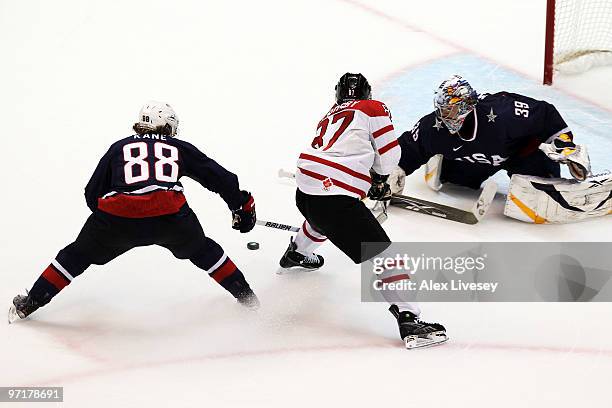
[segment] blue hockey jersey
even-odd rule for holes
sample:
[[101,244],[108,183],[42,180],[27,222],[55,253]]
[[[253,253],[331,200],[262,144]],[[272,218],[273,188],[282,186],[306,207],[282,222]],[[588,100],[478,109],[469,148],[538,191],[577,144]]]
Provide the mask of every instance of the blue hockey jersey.
[[115,142],[101,159],[85,189],[85,196],[88,207],[93,211],[97,209],[114,215],[131,218],[142,218],[176,213],[186,202],[179,179],[184,176],[192,178],[206,188],[220,195],[232,211],[238,208],[246,201],[245,194],[240,190],[237,176],[208,157],[191,144],[176,138],[166,136],[144,134],[146,135],[133,135]]
[[491,174],[504,167],[505,163],[512,159],[529,155],[537,151],[539,145],[565,133],[571,138],[573,137],[570,129],[557,110],[552,104],[525,96],[508,92],[500,92],[493,94],[483,94],[479,99],[474,111],[466,120],[464,127],[470,128],[467,135],[463,128],[459,134],[451,134],[440,120],[432,113],[423,117],[411,131],[404,132],[399,139],[401,151],[400,167],[409,175],[437,154],[442,154],[445,159],[461,161],[489,169]]

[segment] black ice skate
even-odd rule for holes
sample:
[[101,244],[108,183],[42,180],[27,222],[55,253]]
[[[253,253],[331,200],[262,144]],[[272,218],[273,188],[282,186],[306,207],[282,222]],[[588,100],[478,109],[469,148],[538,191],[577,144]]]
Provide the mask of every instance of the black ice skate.
[[260,303],[258,298],[253,291],[249,288],[248,290],[239,294],[236,299],[242,305],[251,310],[256,310],[260,308]]
[[291,237],[290,243],[279,263],[282,268],[289,269],[298,267],[310,270],[316,270],[323,266],[324,260],[322,256],[314,254],[306,256],[296,251],[297,246]]
[[406,348],[411,349],[436,345],[444,342],[448,340],[444,326],[437,323],[427,323],[422,321],[414,314],[408,311],[404,311],[400,312],[397,305],[391,305],[389,311],[396,317],[399,326],[400,336],[405,343]]
[[8,319],[9,324],[19,319],[24,319],[40,307],[38,303],[32,298],[28,295],[17,295],[13,300],[13,305],[9,308]]

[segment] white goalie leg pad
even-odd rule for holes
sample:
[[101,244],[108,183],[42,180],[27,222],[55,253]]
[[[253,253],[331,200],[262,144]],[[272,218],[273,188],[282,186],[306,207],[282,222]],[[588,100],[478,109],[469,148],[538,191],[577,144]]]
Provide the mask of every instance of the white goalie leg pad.
[[526,222],[541,224],[569,223],[612,214],[612,175],[604,174],[591,177],[581,182],[576,180],[560,179],[551,179],[513,174],[504,211],[506,216]]
[[442,184],[440,178],[442,166],[443,156],[440,154],[438,154],[429,159],[425,166],[425,182],[432,190],[437,191],[441,190]]

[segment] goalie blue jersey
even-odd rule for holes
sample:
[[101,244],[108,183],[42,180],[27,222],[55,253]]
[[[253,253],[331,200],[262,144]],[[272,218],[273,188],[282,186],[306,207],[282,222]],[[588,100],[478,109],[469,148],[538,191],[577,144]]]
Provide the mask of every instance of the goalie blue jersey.
[[[557,110],[552,104],[525,96],[508,92],[481,95],[475,109],[466,120],[460,134],[451,134],[434,113],[424,116],[411,131],[404,132],[399,139],[401,151],[400,167],[409,175],[437,154],[442,154],[444,158],[472,164],[485,170],[489,169],[491,174],[504,167],[510,161],[531,155],[538,150],[539,145],[565,133],[571,138],[573,137],[570,129]],[[465,132],[466,127],[470,132]]]

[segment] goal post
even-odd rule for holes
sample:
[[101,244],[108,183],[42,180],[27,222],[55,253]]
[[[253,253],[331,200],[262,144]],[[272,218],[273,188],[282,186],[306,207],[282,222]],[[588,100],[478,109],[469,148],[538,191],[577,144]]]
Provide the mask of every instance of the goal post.
[[547,0],[546,15],[546,28],[544,70],[544,85],[552,85],[555,73],[581,73],[595,66],[612,64],[612,0]]
[[555,6],[556,0],[547,0],[546,15],[546,34],[545,49],[544,72],[544,85],[552,85],[554,64],[553,56],[554,50],[554,40],[555,18]]

